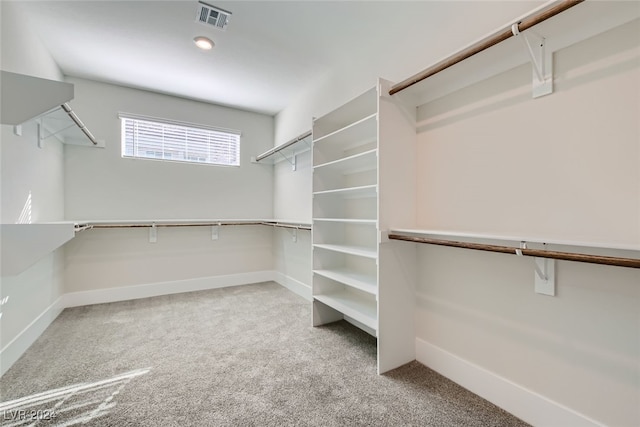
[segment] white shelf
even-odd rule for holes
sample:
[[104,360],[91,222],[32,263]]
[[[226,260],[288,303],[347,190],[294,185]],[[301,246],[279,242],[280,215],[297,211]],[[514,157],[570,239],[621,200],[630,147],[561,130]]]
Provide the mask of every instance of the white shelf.
[[376,169],[377,165],[377,149],[373,149],[367,151],[343,158],[315,166],[314,169],[319,170],[330,170],[333,172],[346,173],[344,172],[353,173],[361,172]]
[[332,222],[349,224],[353,224],[376,225],[378,220],[374,219],[359,219],[337,218],[314,218],[313,221],[316,222]]
[[314,146],[313,189],[313,205],[312,214],[315,230],[313,237],[313,269],[312,292],[315,298],[313,324],[320,325],[345,318],[368,332],[377,336],[378,290],[377,266],[373,264],[378,258],[377,232],[378,224],[378,121],[378,91],[376,86],[324,116],[313,121]]
[[[161,219],[123,220],[77,220],[73,222],[78,224],[89,225],[98,228],[102,226],[121,226],[125,227],[130,226],[134,227],[137,226],[178,226],[183,225],[187,226],[192,225],[207,225],[248,224],[272,223],[273,222],[285,223],[285,221],[280,221],[272,219],[266,219],[262,218],[258,219],[208,219]],[[303,223],[291,222],[295,224],[301,224]]]
[[[0,110],[3,112],[0,120],[2,124],[13,125],[19,125],[37,119],[38,127],[37,144],[42,147],[43,141],[53,137],[62,143],[86,146],[95,146],[104,148],[104,141],[97,141],[68,104],[74,97],[74,88],[73,84],[14,73],[5,71],[0,71],[0,92],[2,93]],[[25,98],[30,102],[24,102]]]
[[255,157],[256,163],[270,164],[274,164],[284,160],[285,157],[290,158],[311,150],[311,132],[307,132],[292,140],[277,146]]
[[361,145],[375,140],[377,136],[377,112],[337,130],[324,136],[314,140],[314,144],[341,144],[346,148]]
[[377,197],[377,185],[367,185],[365,186],[351,187],[328,190],[318,191],[313,193],[314,196],[339,196],[347,198],[370,197]]
[[0,229],[2,237],[1,242],[1,273],[2,277],[18,275],[47,255],[53,252],[75,236],[74,223],[69,222],[55,223],[17,224],[1,224]]
[[355,122],[365,117],[377,112],[377,90],[375,86],[365,92],[354,98],[332,111],[318,118],[313,121],[313,136],[317,139]]
[[5,71],[1,71],[0,78],[2,97],[1,96],[2,124],[19,125],[43,114],[72,100],[74,96],[74,86],[69,83],[44,79]]
[[331,270],[323,269],[321,270],[313,270],[314,273],[362,291],[373,295],[377,295],[377,282],[375,276],[371,276],[351,271],[347,269],[335,269]]
[[313,244],[314,248],[318,248],[330,251],[359,256],[367,258],[376,259],[377,257],[377,250],[365,247],[348,245],[322,244]]
[[368,301],[359,296],[353,292],[347,291],[343,291],[326,294],[315,295],[314,299],[323,303],[330,307],[376,331],[377,331],[377,308],[374,300]]
[[230,219],[159,219],[137,220],[77,220],[73,222],[78,226],[85,226],[88,228],[118,228],[157,227],[205,226],[230,226],[253,225],[258,225],[304,229],[311,229],[311,223],[282,219]]

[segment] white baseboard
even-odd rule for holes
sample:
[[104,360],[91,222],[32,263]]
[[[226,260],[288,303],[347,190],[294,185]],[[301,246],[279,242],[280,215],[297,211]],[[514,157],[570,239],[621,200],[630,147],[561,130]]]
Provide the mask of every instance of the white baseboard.
[[279,284],[309,301],[312,301],[312,296],[311,287],[304,283],[282,273],[274,270],[274,277],[272,280],[276,281]]
[[274,280],[274,271],[263,271],[181,280],[104,289],[66,293],[64,297],[64,307],[73,307],[145,298],[178,293],[198,291],[265,282]]
[[416,338],[416,360],[421,363],[528,423],[534,426],[563,427],[588,427],[604,425],[570,409],[541,395],[512,382],[500,376],[421,339]]
[[46,329],[58,316],[64,310],[63,297],[60,297],[46,309],[0,351],[0,376],[2,376],[22,355],[40,336]]

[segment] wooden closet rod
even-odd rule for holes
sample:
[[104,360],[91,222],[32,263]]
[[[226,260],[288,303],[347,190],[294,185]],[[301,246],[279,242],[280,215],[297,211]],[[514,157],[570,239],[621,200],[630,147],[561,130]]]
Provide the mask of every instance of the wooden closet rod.
[[389,239],[453,247],[518,255],[517,251],[526,256],[590,263],[604,265],[634,268],[640,268],[640,259],[603,256],[543,250],[538,249],[518,248],[507,246],[463,242],[441,239],[437,239],[396,234],[388,234]]
[[[499,31],[448,57],[419,73],[392,86],[389,91],[389,95],[393,95],[458,63],[503,41],[508,39],[514,35],[511,26]],[[537,12],[521,20],[518,24],[518,29],[522,32],[584,1],[585,0],[563,0],[554,4],[550,7]]]
[[268,151],[256,157],[255,161],[259,161],[269,156],[290,146],[312,135],[312,131],[307,131],[299,136]]

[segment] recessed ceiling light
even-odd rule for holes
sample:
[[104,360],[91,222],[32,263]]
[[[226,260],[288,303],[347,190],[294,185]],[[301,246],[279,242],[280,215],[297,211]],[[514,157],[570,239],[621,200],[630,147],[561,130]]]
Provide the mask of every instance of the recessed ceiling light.
[[213,48],[214,44],[214,42],[208,38],[202,36],[198,36],[193,39],[197,47],[203,50],[209,50]]

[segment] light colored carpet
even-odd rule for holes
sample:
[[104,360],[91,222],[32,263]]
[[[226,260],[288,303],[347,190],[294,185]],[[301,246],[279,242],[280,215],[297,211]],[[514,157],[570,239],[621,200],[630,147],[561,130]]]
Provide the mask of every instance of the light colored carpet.
[[[374,338],[343,321],[317,328],[311,327],[310,303],[275,283],[252,285],[66,309],[26,353],[0,380],[2,425],[12,425],[21,410],[48,418],[54,410],[56,418],[40,420],[39,425],[74,425],[80,422],[96,426],[525,426],[523,422],[418,363],[414,362],[382,376],[376,375],[376,343]],[[31,400],[15,401],[32,395]]]

